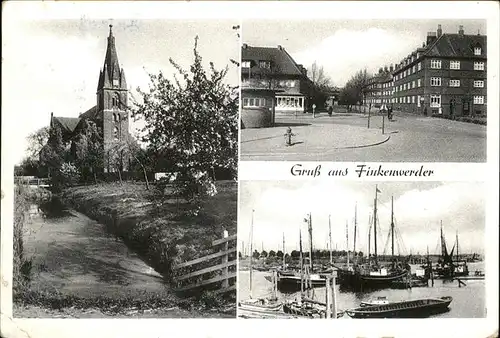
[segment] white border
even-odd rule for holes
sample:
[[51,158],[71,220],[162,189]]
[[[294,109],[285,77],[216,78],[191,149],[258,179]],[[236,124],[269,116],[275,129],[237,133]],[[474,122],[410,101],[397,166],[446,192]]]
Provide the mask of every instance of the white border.
[[[10,286],[12,278],[12,213],[13,163],[9,163],[8,148],[9,134],[16,132],[12,117],[2,115],[2,190],[5,196],[2,200],[1,257],[2,282],[1,287],[1,321],[2,335],[8,337],[55,337],[59,336],[86,337],[110,336],[129,337],[160,337],[193,336],[216,337],[236,335],[246,337],[266,336],[283,337],[305,335],[375,337],[388,336],[399,337],[424,336],[485,337],[491,335],[498,327],[498,185],[498,110],[499,6],[494,2],[355,2],[179,2],[170,3],[122,2],[84,2],[72,3],[50,2],[14,2],[3,4],[2,28],[7,29],[12,22],[20,20],[76,18],[108,19],[132,18],[136,19],[159,18],[171,19],[188,18],[260,18],[305,19],[323,18],[390,19],[430,19],[487,18],[488,52],[488,162],[471,176],[466,169],[455,178],[466,181],[486,180],[488,188],[486,236],[489,240],[486,250],[487,296],[488,317],[484,319],[387,320],[369,320],[354,322],[344,320],[331,322],[327,321],[226,320],[206,320],[194,319],[190,321],[169,319],[109,320],[90,319],[84,320],[26,320],[19,319],[9,320],[11,313],[11,301]],[[443,168],[438,163],[435,168]]]

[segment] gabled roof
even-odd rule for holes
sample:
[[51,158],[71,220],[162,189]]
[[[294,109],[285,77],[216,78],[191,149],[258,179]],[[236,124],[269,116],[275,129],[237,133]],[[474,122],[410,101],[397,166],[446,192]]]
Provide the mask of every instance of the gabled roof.
[[81,116],[78,116],[82,119],[92,119],[96,116],[97,112],[97,106],[93,106],[93,107],[89,109],[85,112],[79,115]]
[[474,54],[474,47],[481,47],[482,51],[481,55],[486,58],[487,53],[486,44],[486,35],[479,35],[451,34],[445,33],[438,38],[426,49],[425,55],[435,57],[479,57]]
[[255,47],[244,45],[242,48],[242,60],[254,61],[257,66],[250,69],[253,73],[261,71],[263,69],[258,67],[259,61],[271,61],[273,67],[275,68],[276,72],[282,75],[304,75],[298,65],[283,47]]
[[61,126],[64,130],[64,131],[72,133],[75,129],[80,121],[80,118],[60,117],[55,117],[54,115],[53,120],[58,121]]

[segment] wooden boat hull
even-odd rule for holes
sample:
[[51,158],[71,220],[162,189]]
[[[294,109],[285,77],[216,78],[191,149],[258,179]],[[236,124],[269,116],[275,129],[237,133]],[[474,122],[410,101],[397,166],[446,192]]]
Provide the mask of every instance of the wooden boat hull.
[[452,300],[452,297],[442,297],[438,299],[422,299],[400,302],[396,302],[383,305],[377,305],[366,307],[360,307],[355,309],[347,310],[346,313],[353,318],[424,318],[433,315],[449,311],[449,306]]
[[[300,275],[294,275],[290,274],[282,275],[281,273],[278,277],[277,286],[280,291],[287,292],[295,292],[301,290],[301,279]],[[317,274],[311,274],[310,277],[310,281],[302,280],[303,288],[306,289],[310,286],[315,287],[324,287],[326,284],[326,279],[324,276]]]
[[358,273],[352,271],[338,270],[338,277],[339,275],[338,281],[341,288],[359,291],[378,289],[388,288],[392,287],[394,282],[400,281],[404,281],[404,280],[408,274],[406,271],[381,276],[373,275],[366,275]]
[[286,314],[281,311],[271,311],[263,309],[250,309],[242,308],[238,307],[237,313],[238,317],[243,318],[248,318],[271,319],[289,319],[298,318],[300,317],[290,314]]
[[282,308],[283,304],[280,302],[267,303],[253,302],[242,302],[237,306],[241,309],[245,309],[251,311],[280,311]]

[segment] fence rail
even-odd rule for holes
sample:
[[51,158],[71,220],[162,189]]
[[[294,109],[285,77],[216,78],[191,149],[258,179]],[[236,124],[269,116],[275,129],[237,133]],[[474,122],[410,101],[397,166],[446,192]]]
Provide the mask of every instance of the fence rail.
[[50,180],[47,178],[26,177],[21,176],[17,176],[15,177],[14,178],[14,183],[19,185],[40,186],[46,187],[50,186]]
[[[229,243],[236,242],[237,236],[235,235],[229,236],[224,230],[223,237],[212,242],[212,247],[218,249],[218,251],[196,259],[178,264],[172,269],[177,270],[184,268],[192,267],[198,264],[213,260],[212,265],[195,268],[190,271],[176,277],[177,287],[174,291],[181,292],[199,290],[210,285],[212,291],[215,283],[219,283],[218,289],[213,290],[217,293],[225,293],[237,290],[235,284],[230,285],[229,280],[236,278],[236,271],[229,271],[230,267],[235,267],[237,263],[236,256],[237,249],[235,245],[229,249]],[[208,274],[211,274],[208,279],[201,279],[201,277]],[[214,258],[220,258],[220,261],[214,260]]]

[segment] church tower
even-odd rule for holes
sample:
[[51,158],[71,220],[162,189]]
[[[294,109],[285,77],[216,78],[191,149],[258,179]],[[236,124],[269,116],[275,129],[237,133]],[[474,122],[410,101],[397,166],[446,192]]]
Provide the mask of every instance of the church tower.
[[104,169],[111,172],[119,170],[128,171],[128,158],[123,158],[122,146],[126,144],[128,136],[129,125],[128,106],[128,92],[124,70],[120,67],[116,50],[115,41],[112,30],[112,25],[110,25],[109,35],[107,39],[107,48],[103,67],[100,73],[97,90],[97,96],[96,115],[101,125],[103,135],[105,158]]

